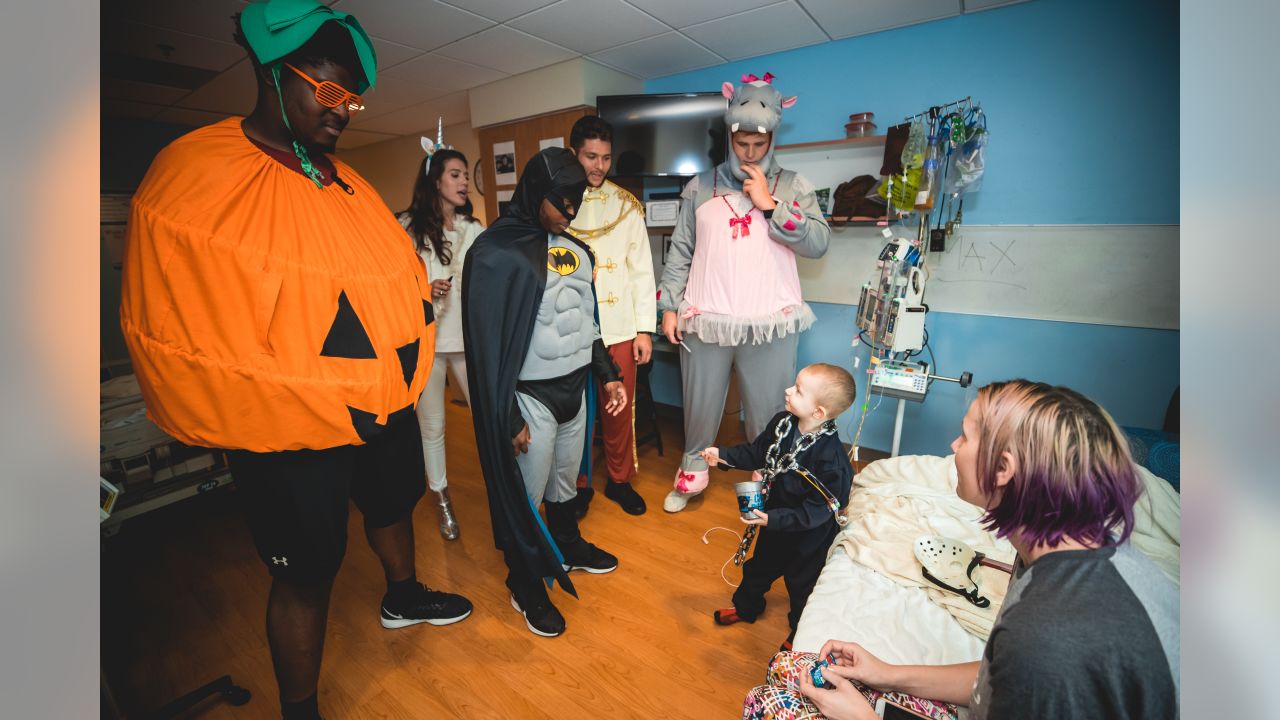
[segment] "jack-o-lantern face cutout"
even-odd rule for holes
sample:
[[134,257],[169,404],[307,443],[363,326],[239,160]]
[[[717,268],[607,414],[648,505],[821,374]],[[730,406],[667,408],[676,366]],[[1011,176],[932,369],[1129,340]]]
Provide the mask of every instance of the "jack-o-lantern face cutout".
[[354,359],[375,359],[376,355],[371,340],[351,305],[344,290],[338,297],[338,309],[321,351],[321,356]]
[[[327,333],[320,353],[322,357],[356,360],[377,360],[377,355],[372,341],[344,289],[338,296],[336,313]],[[385,424],[378,423],[378,413],[347,405],[353,427],[360,438],[366,442],[378,434],[388,425],[397,422],[413,411],[413,402],[405,406],[388,413]],[[394,349],[407,392],[411,389],[417,369],[421,345],[421,337]],[[424,299],[422,303],[424,326],[430,326],[434,321],[434,310],[430,302]]]

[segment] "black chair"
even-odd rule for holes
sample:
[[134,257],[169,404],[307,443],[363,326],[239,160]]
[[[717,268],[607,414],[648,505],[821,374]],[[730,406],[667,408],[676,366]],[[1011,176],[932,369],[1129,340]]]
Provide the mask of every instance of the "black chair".
[[[650,383],[651,362],[637,367],[635,408],[636,416],[636,441],[637,447],[651,441],[655,444],[660,458],[664,453],[663,442],[657,419],[656,406],[652,395]],[[642,423],[648,429],[641,435]]]

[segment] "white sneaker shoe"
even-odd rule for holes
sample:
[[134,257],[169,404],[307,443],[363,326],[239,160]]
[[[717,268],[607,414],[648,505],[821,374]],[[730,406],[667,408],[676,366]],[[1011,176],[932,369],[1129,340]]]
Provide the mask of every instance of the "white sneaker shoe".
[[690,499],[701,493],[683,493],[674,489],[666,495],[663,504],[663,510],[669,513],[675,513],[684,510]]

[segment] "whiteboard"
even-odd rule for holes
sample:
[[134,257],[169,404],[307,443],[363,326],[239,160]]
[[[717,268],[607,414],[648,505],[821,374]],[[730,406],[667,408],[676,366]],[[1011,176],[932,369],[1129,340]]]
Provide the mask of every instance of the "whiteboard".
[[[934,311],[1165,329],[1179,328],[1179,229],[1177,225],[961,225],[947,243],[947,252],[928,256],[930,275],[924,300]],[[805,300],[856,306],[861,286],[877,273],[873,263],[886,242],[879,227],[833,227],[830,249],[822,260],[798,260]],[[884,150],[883,142],[777,149],[778,164],[803,175],[817,188],[834,188],[860,174],[879,176]],[[894,229],[914,237],[914,227]]]
[[[929,274],[924,302],[936,311],[1163,329],[1179,328],[1179,229],[1178,225],[961,225],[948,241],[946,252],[927,255]],[[809,301],[857,305],[860,287],[876,275],[875,259],[887,241],[876,227],[833,228],[830,248],[823,259],[798,259],[804,298]]]

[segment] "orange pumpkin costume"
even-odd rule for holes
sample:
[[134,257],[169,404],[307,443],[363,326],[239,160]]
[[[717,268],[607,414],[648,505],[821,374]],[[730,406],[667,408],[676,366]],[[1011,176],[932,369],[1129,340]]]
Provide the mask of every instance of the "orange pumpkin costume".
[[133,200],[124,261],[121,323],[151,420],[184,444],[264,452],[361,444],[387,424],[388,416],[410,414],[426,383],[433,357],[435,332],[427,274],[398,222],[375,190],[349,166],[333,158],[339,177],[353,189],[350,194],[335,183],[319,189],[311,180],[268,156],[243,134],[238,116],[197,130],[173,142],[158,155]]

